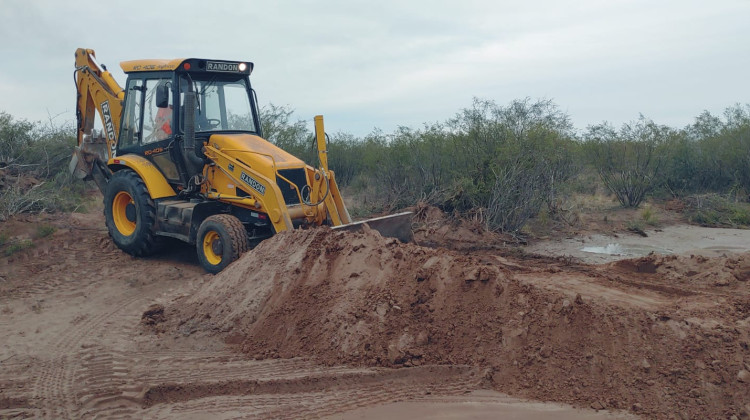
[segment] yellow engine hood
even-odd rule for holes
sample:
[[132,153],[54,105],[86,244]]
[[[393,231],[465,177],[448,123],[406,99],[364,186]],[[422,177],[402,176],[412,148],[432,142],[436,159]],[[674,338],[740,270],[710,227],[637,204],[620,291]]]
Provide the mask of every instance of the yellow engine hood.
[[302,168],[306,166],[305,162],[258,136],[247,134],[213,134],[209,140],[209,144],[222,152],[235,158],[248,165],[253,169],[260,172],[271,179],[275,179],[275,170],[293,168]]

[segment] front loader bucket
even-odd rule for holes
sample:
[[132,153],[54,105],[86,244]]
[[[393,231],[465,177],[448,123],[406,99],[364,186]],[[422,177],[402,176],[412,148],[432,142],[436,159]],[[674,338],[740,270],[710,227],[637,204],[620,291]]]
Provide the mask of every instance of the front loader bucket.
[[412,234],[411,225],[413,216],[413,212],[405,212],[392,215],[386,216],[355,222],[349,224],[333,227],[332,229],[336,230],[359,231],[366,224],[372,229],[376,230],[384,237],[391,237],[396,238],[405,243],[412,241]]

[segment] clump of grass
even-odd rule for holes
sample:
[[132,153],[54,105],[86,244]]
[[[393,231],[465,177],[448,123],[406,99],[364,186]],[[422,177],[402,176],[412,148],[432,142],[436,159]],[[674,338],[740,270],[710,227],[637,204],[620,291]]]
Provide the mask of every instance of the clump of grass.
[[744,227],[750,226],[750,206],[746,205],[734,205],[730,210],[729,220],[733,223]]
[[2,246],[9,242],[9,235],[3,232],[0,232],[0,246]]
[[35,239],[39,239],[44,238],[51,235],[56,232],[57,228],[51,225],[46,224],[42,224],[42,225],[37,226],[34,236]]
[[626,229],[641,236],[645,237],[649,236],[645,233],[644,228],[644,223],[643,221],[638,219],[634,219],[626,222]]
[[641,212],[641,220],[646,224],[650,226],[654,226],[658,225],[659,221],[658,217],[654,209],[651,205],[645,205]]
[[12,255],[20,251],[33,247],[33,242],[27,239],[11,244],[5,249],[4,254],[7,257]]

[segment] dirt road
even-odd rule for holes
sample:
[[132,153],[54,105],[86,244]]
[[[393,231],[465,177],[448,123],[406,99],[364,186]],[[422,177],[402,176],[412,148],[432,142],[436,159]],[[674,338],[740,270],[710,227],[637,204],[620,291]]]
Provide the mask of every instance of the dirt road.
[[0,259],[0,418],[421,418],[496,418],[501,413],[529,419],[560,418],[730,418],[750,415],[750,388],[748,254],[716,258],[652,257],[594,267],[554,258],[512,258],[487,250],[469,253],[394,243],[371,232],[352,234],[316,230],[288,233],[267,241],[218,276],[205,275],[195,261],[192,248],[176,244],[155,259],[133,259],[111,246],[98,213],[30,217],[5,223],[1,229],[14,238],[32,234],[40,223],[58,228],[52,236],[36,240],[34,247]]

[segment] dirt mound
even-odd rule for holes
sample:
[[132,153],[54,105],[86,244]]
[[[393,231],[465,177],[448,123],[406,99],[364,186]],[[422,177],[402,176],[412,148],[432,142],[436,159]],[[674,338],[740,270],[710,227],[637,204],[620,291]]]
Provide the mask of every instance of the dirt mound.
[[[259,245],[190,296],[175,301],[165,309],[165,322],[155,327],[162,331],[177,331],[183,335],[220,333],[225,340],[257,358],[310,356],[328,364],[407,366],[426,364],[476,365],[486,367],[486,382],[503,392],[522,397],[566,402],[597,408],[628,409],[651,418],[721,418],[750,415],[750,336],[750,304],[746,293],[709,298],[695,293],[665,295],[665,304],[657,311],[617,306],[604,300],[539,286],[516,275],[519,265],[507,266],[505,260],[465,256],[443,249],[431,249],[384,238],[370,229],[360,233],[335,232],[322,228],[281,233]],[[671,280],[662,271],[693,278],[683,261],[669,257],[649,257],[617,265],[621,288],[642,278]],[[583,283],[593,270],[537,269],[538,275],[554,283],[554,276],[579,276]],[[738,282],[747,278],[747,255],[722,262]],[[693,294],[702,299],[693,311],[689,304]],[[715,265],[706,261],[696,269],[706,272]]]
[[661,281],[675,285],[683,284],[695,287],[708,287],[715,286],[731,288],[750,281],[750,253],[712,258],[698,255],[683,256],[671,255],[660,255],[654,254],[640,258],[619,261],[609,264],[615,268],[627,272],[656,274]]

